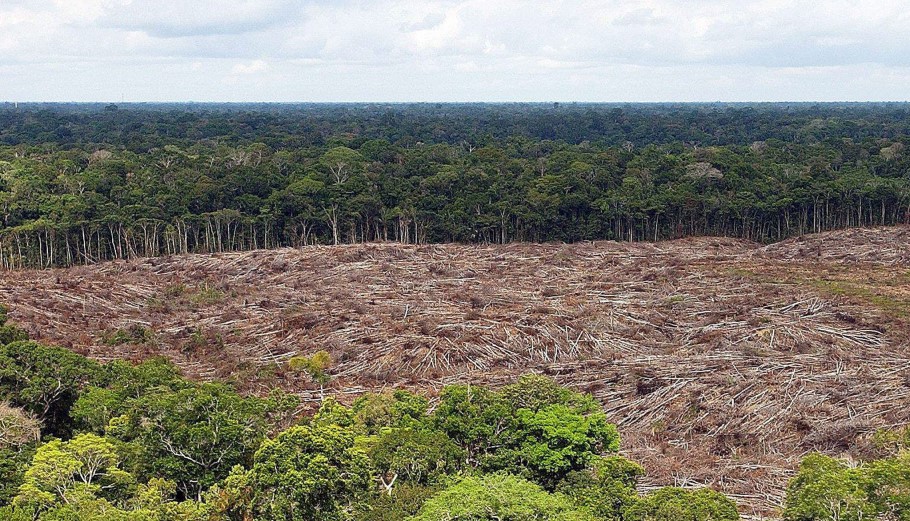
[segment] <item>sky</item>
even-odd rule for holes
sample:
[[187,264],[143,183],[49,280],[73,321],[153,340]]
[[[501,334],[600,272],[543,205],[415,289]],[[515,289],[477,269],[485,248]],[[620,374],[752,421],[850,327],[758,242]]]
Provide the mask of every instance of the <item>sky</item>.
[[627,102],[650,101],[894,101],[910,100],[910,0],[736,0],[374,0],[0,0],[0,101],[224,101],[228,102],[431,101],[578,101]]

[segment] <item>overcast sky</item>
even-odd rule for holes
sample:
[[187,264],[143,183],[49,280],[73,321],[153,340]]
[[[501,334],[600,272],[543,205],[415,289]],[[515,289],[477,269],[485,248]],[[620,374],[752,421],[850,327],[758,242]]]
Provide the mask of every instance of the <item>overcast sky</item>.
[[908,0],[822,1],[800,0],[528,0],[0,0],[0,99],[14,101],[647,101],[910,100],[910,10]]

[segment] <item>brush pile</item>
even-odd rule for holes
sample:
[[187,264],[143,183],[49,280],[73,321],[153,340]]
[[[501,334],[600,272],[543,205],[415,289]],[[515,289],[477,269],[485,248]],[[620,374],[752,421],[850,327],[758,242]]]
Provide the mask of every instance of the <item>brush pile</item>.
[[[714,484],[759,514],[779,504],[786,481],[802,455],[815,449],[837,454],[862,452],[867,436],[878,428],[910,423],[908,327],[895,306],[903,306],[910,266],[908,227],[826,233],[766,247],[734,239],[700,238],[653,244],[599,243],[491,246],[370,244],[134,260],[52,271],[4,273],[0,279],[0,299],[11,306],[11,318],[42,340],[63,345],[102,360],[167,355],[193,378],[231,381],[256,393],[278,384],[314,401],[320,394],[312,382],[286,368],[289,358],[326,349],[334,359],[332,389],[346,396],[393,386],[435,391],[450,382],[506,383],[525,372],[542,372],[597,397],[620,428],[627,455],[644,464],[655,485]],[[863,289],[832,292],[816,282],[835,272],[842,288]]]

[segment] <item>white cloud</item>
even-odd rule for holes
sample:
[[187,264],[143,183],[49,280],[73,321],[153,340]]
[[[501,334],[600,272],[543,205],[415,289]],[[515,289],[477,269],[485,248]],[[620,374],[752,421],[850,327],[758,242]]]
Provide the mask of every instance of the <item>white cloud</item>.
[[[902,83],[910,74],[910,16],[905,0],[878,0],[873,3],[850,0],[440,0],[4,0],[0,5],[0,99],[118,99],[121,89],[154,99],[352,100],[357,99],[595,100],[898,99],[908,97]],[[240,85],[223,86],[224,70],[233,75],[257,75],[255,89],[244,93]]]
[[239,34],[265,30],[282,25],[299,10],[294,0],[233,0],[229,1],[193,0],[121,0],[116,2],[109,2],[99,22],[103,25],[130,30],[141,30],[153,36],[166,38],[194,36],[209,36],[219,34]]
[[233,66],[231,70],[231,74],[238,75],[247,75],[254,74],[265,71],[268,67],[268,63],[262,60],[255,60],[249,63],[240,63]]

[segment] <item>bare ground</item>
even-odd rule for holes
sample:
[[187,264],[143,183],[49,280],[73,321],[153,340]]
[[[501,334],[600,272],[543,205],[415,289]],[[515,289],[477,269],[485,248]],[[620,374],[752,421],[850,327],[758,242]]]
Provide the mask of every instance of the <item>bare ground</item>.
[[[58,270],[0,273],[0,300],[12,305],[11,317],[43,341],[60,344],[101,360],[167,355],[192,378],[229,380],[249,392],[263,392],[276,384],[315,399],[312,384],[286,370],[284,362],[292,356],[326,349],[334,356],[334,391],[347,397],[396,385],[433,392],[450,382],[506,383],[523,372],[542,372],[599,398],[624,437],[624,453],[645,465],[652,485],[710,484],[737,497],[746,513],[771,514],[799,458],[812,449],[860,457],[867,449],[866,439],[875,429],[910,424],[907,393],[910,382],[910,227],[834,231],[767,246],[732,239],[700,238],[653,244],[600,243],[490,246],[374,244],[145,259]],[[153,335],[142,343],[113,345],[113,332],[140,324]]]

